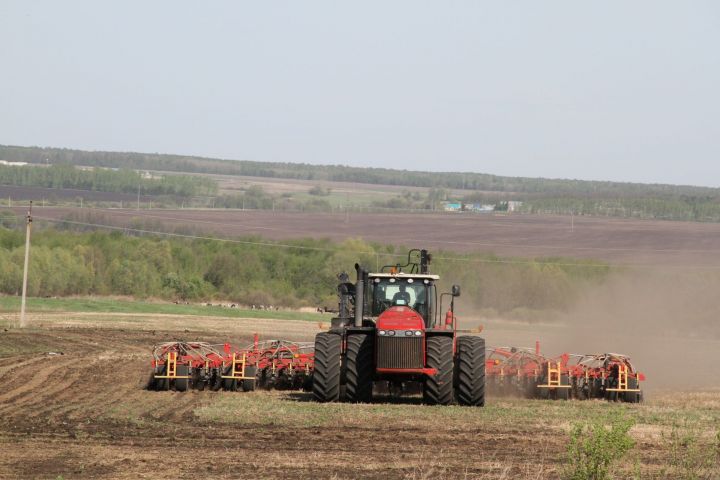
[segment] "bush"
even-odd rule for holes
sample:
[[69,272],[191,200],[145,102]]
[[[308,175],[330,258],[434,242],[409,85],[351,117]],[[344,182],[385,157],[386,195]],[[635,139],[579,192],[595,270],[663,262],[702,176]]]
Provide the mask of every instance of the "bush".
[[578,423],[574,424],[571,433],[570,442],[567,448],[567,464],[563,476],[566,480],[603,480],[610,479],[615,464],[634,446],[634,442],[628,433],[635,421],[621,416],[614,416],[610,418],[601,417],[588,424]]
[[712,473],[720,471],[720,430],[712,439],[702,438],[702,431],[696,426],[674,426],[669,434],[663,436],[670,452],[668,462],[670,471],[664,471],[663,473],[677,479],[692,480],[701,480],[715,478]]

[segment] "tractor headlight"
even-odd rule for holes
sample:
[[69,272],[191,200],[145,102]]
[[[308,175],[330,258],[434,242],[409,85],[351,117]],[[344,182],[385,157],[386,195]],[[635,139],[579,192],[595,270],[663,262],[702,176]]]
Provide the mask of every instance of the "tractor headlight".
[[414,332],[414,335],[417,336],[421,336],[422,334],[422,332],[418,330]]
[[412,336],[413,334],[413,332],[408,330],[409,331],[405,331],[405,335],[408,336]]
[[395,331],[394,330],[390,330],[386,333],[390,336],[394,336],[395,335]]
[[388,333],[384,330],[379,330],[378,334],[381,336],[384,336]]

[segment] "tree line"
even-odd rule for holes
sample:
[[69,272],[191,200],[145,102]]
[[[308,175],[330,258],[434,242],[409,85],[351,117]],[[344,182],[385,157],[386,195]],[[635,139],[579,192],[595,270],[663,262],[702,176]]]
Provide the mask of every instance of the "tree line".
[[[67,149],[6,146],[0,145],[0,159],[38,163],[50,162],[65,170],[55,178],[29,183],[22,175],[42,175],[18,172],[11,174],[6,181],[15,185],[48,185],[54,187],[100,189],[107,191],[137,192],[138,181],[132,169],[208,174],[220,174],[275,178],[351,182],[428,188],[427,194],[404,192],[390,199],[372,202],[374,208],[437,210],[442,208],[441,202],[449,200],[471,203],[501,204],[509,200],[522,201],[525,213],[581,214],[669,220],[720,221],[720,188],[674,185],[497,176],[479,173],[445,172],[426,172],[372,168],[363,168],[338,165],[323,166],[302,164],[225,160],[193,156],[120,152],[93,152]],[[316,198],[301,200],[270,194],[252,187],[240,195],[223,195],[196,206],[317,211],[331,211],[333,207],[320,189],[310,193]],[[143,179],[143,192],[185,196],[217,194],[217,183],[203,176],[167,175],[157,180]],[[73,164],[126,169],[120,172],[97,170],[79,180],[80,173],[69,170]],[[458,189],[466,190],[460,196],[451,193]]]
[[[166,238],[128,235],[121,232],[77,231],[48,228],[39,223],[34,231],[28,286],[30,296],[107,295],[124,295],[139,298],[153,297],[174,300],[202,301],[217,298],[248,305],[259,304],[293,307],[308,306],[335,306],[337,274],[343,271],[353,273],[353,266],[358,260],[372,270],[402,260],[408,249],[353,240],[337,243],[326,240],[286,240],[282,245],[255,237],[240,239],[236,242],[205,239]],[[440,289],[448,290],[452,283],[463,285],[463,304],[468,308],[492,309],[498,312],[514,312],[526,310],[564,310],[586,289],[601,282],[608,273],[608,267],[586,264],[586,268],[568,265],[583,262],[554,259],[540,259],[506,263],[491,255],[459,255],[436,251],[436,258],[451,257],[455,260],[436,260],[431,268],[443,277]],[[21,228],[12,228],[15,219],[4,213],[0,222],[0,294],[18,295],[21,289],[24,248],[24,235]]]
[[0,184],[18,186],[27,186],[60,189],[73,189],[108,192],[135,193],[139,191],[143,194],[184,196],[213,195],[217,194],[218,188],[217,182],[207,177],[184,175],[166,175],[155,177],[147,177],[138,172],[127,169],[114,170],[105,168],[79,169],[73,165],[60,165],[44,166],[12,166],[0,165]]
[[228,160],[194,156],[121,152],[84,151],[71,149],[28,147],[0,145],[0,159],[25,162],[96,166],[142,170],[155,170],[194,173],[205,173],[308,180],[321,180],[435,188],[458,189],[519,194],[549,194],[555,196],[569,195],[612,198],[649,196],[676,197],[683,195],[695,197],[720,196],[720,189],[707,187],[619,182],[501,176],[474,172],[431,172],[355,167],[340,165],[314,165],[297,163],[264,162],[244,160]]

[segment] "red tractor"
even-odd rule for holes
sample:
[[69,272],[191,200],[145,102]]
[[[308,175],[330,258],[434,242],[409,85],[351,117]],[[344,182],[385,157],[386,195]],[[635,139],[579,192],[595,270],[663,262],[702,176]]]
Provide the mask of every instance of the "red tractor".
[[[316,400],[322,402],[344,401],[351,402],[370,402],[375,382],[387,382],[389,386],[402,391],[414,384],[422,386],[424,403],[446,405],[456,402],[462,405],[483,406],[485,399],[485,339],[475,336],[457,336],[457,323],[454,313],[454,299],[460,295],[460,286],[454,285],[451,292],[438,295],[436,287],[439,277],[429,273],[430,254],[425,250],[414,249],[409,252],[406,264],[389,265],[382,268],[380,273],[369,273],[356,263],[357,283],[350,283],[346,274],[341,274],[338,289],[339,299],[339,316],[332,319],[331,329],[315,336],[315,367],[313,377],[313,393]],[[450,308],[441,321],[442,303],[445,296],[450,296]]]

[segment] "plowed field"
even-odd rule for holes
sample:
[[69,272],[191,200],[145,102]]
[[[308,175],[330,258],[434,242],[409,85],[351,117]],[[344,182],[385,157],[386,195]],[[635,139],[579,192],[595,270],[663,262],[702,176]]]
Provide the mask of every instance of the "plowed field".
[[53,313],[32,316],[28,330],[18,330],[6,323],[0,334],[0,478],[377,478],[557,478],[559,462],[563,460],[571,422],[605,414],[631,416],[638,421],[632,432],[637,444],[623,469],[629,473],[640,467],[648,478],[678,478],[662,472],[672,446],[662,436],[676,421],[696,422],[705,434],[720,424],[720,391],[656,393],[643,405],[614,405],[599,401],[567,402],[491,399],[484,409],[421,406],[416,397],[358,406],[341,404],[321,405],[310,402],[309,395],[295,392],[150,392],[142,389],[147,376],[150,347],[157,342],[178,339],[247,342],[253,332],[300,340],[311,338],[318,329],[312,322],[161,316]]
[[[328,238],[336,241],[358,238],[389,244],[464,252],[489,252],[501,255],[525,257],[563,257],[590,258],[628,264],[700,266],[720,266],[720,224],[660,221],[644,221],[589,217],[546,216],[534,215],[451,214],[353,213],[348,216],[344,214],[224,210],[147,210],[91,209],[49,207],[35,209],[37,219],[65,219],[71,216],[75,220],[124,226],[147,225],[150,230],[160,228],[173,231],[216,234],[227,237],[254,235],[276,240],[295,238]],[[25,208],[13,208],[18,216],[26,214]]]

